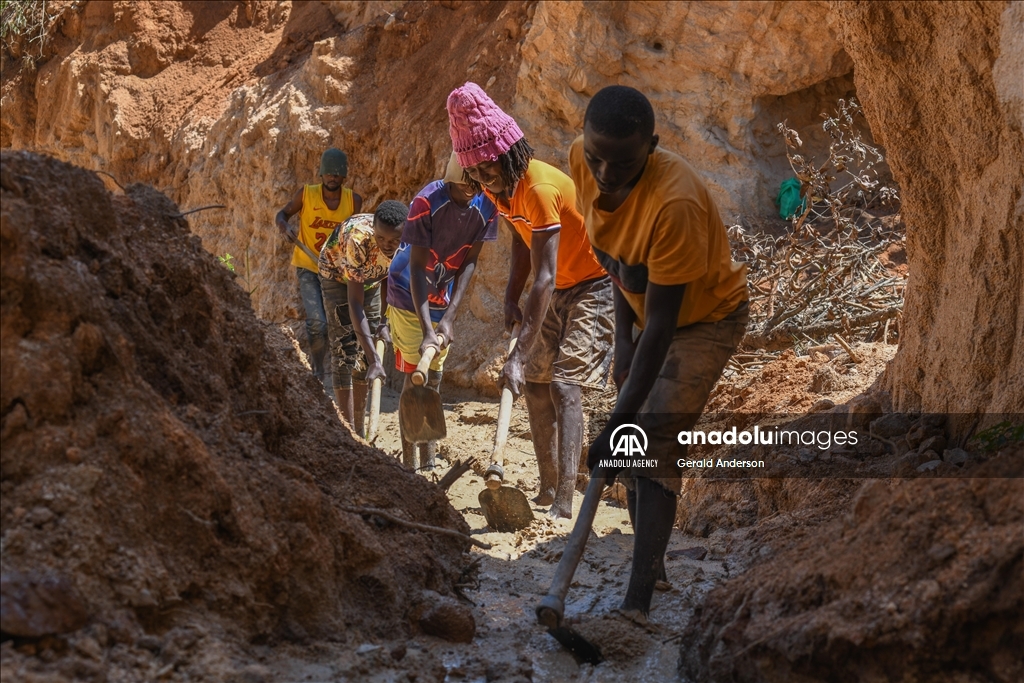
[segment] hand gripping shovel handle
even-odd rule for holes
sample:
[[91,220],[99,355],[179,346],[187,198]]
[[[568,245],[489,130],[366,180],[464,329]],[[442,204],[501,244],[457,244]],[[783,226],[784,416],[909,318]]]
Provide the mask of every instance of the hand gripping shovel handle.
[[539,623],[549,629],[556,629],[560,627],[564,613],[564,602],[575,571],[582,556],[600,501],[603,490],[606,484],[606,477],[603,470],[596,470],[591,473],[591,478],[578,514],[577,520],[564,549],[548,592],[536,609]]
[[[379,423],[380,403],[382,383],[382,378],[375,378],[372,384],[370,404],[370,418],[367,437],[368,443],[373,443],[378,429]],[[379,339],[375,343],[375,350],[378,357],[382,359],[385,351],[385,345],[384,341]]]
[[[425,384],[430,364],[438,352],[438,349],[434,347],[428,347],[425,351],[412,374],[411,380],[414,386],[421,386]],[[443,335],[438,335],[438,340],[439,344],[443,344]]]
[[[495,490],[501,487],[504,478],[503,461],[503,455],[507,440],[511,417],[511,413],[514,397],[511,390],[503,386],[499,409],[494,447],[492,453],[491,462],[485,474],[485,485],[490,489]],[[510,355],[516,344],[520,327],[517,322],[512,331],[512,337],[509,343],[508,352]]]

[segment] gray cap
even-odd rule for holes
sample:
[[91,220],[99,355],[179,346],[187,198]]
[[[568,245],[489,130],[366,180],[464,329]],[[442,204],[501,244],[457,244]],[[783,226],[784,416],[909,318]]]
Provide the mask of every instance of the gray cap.
[[329,148],[323,152],[321,158],[319,175],[336,175],[346,177],[348,169],[347,155],[342,151],[336,148]]

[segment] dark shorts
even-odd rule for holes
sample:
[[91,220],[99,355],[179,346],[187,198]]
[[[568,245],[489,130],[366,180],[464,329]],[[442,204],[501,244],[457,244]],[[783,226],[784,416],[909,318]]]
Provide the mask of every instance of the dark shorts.
[[604,388],[612,358],[614,335],[614,310],[612,281],[607,276],[580,283],[570,288],[554,291],[539,335],[530,351],[525,370],[525,377],[528,382],[541,383],[558,382],[592,388]]
[[621,478],[643,477],[655,480],[665,488],[678,494],[681,489],[681,469],[675,464],[685,453],[677,440],[678,432],[689,430],[696,424],[714,386],[720,377],[728,361],[743,339],[749,319],[749,303],[743,302],[735,311],[722,320],[714,323],[696,323],[677,329],[659,375],[638,416],[638,423],[650,440],[649,452],[658,454],[658,466],[654,468],[631,468],[619,473]]
[[[331,352],[331,369],[335,388],[351,388],[353,381],[364,383],[368,366],[366,357],[358,341],[351,318],[347,297],[347,284],[321,277],[321,285],[328,326],[328,336]],[[381,315],[381,286],[365,290],[364,296],[364,310],[372,332],[378,327]]]

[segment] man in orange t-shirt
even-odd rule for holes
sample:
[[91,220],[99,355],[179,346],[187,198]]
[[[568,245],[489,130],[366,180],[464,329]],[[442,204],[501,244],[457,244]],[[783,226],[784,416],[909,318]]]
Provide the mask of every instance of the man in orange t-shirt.
[[[604,431],[591,444],[587,460],[593,476],[608,478],[618,474],[627,487],[627,503],[635,531],[632,573],[620,611],[634,621],[645,622],[657,580],[664,577],[664,555],[674,522],[683,471],[677,465],[687,452],[676,440],[678,433],[693,428],[726,364],[741,341],[748,321],[745,266],[733,262],[724,225],[706,185],[683,158],[658,147],[653,107],[642,93],[626,86],[609,86],[596,93],[586,110],[583,135],[570,148],[570,170],[577,189],[579,204],[594,252],[615,282],[615,336],[613,377],[620,391]],[[613,455],[612,436],[624,425],[638,425],[649,442],[644,457],[623,468]]]
[[[611,361],[612,329],[612,283],[592,252],[576,202],[576,190],[570,178],[556,168],[533,158],[533,152],[513,118],[501,110],[475,83],[467,83],[450,94],[447,104],[452,142],[460,165],[478,182],[496,206],[513,239],[510,276],[505,295],[505,326],[508,331],[521,321],[518,340],[501,373],[499,383],[517,395],[525,393],[540,477],[540,492],[534,502],[551,506],[549,515],[554,518],[570,518],[582,437],[582,387],[603,387]],[[518,303],[532,269],[535,278],[522,311]]]

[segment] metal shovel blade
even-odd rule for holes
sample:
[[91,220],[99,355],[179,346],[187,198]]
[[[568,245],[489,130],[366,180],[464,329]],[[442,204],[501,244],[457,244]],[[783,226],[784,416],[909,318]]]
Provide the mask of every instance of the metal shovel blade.
[[599,647],[589,641],[572,629],[566,626],[561,626],[554,628],[549,628],[548,633],[553,637],[579,661],[596,665],[602,662],[603,658]]
[[446,438],[446,426],[440,394],[426,386],[410,386],[403,392],[400,399],[399,416],[406,440],[412,443],[421,443]]
[[564,604],[555,597],[548,595],[537,608],[538,621],[547,628],[549,634],[553,637],[575,657],[577,661],[595,664],[602,662],[603,658],[599,646],[592,643],[574,630],[563,623],[562,616],[564,609]]
[[534,520],[534,514],[524,493],[516,488],[507,486],[502,486],[497,489],[485,488],[478,496],[488,526],[496,531],[504,533],[518,531],[528,526]]

